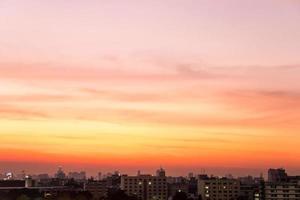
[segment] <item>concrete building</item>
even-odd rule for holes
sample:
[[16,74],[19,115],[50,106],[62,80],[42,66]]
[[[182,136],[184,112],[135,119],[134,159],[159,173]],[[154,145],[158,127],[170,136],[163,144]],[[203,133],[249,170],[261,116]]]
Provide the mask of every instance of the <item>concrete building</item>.
[[295,183],[285,182],[270,183],[270,182],[265,184],[265,200],[299,200],[300,198],[300,183]]
[[240,183],[239,181],[235,179],[221,178],[216,177],[200,176],[198,180],[198,195],[201,195],[202,199],[205,200],[234,200],[238,199],[240,192]]
[[35,186],[35,182],[30,176],[26,176],[25,179],[25,187],[27,188],[34,187]]
[[70,172],[68,173],[68,177],[69,179],[73,179],[77,181],[85,181],[86,179],[86,172],[82,171],[80,172]]
[[99,172],[97,178],[98,176],[98,180],[102,180],[103,179],[102,174],[103,173]]
[[166,175],[166,173],[164,169],[162,168],[158,169],[156,172],[156,176],[161,177],[165,177]]
[[0,180],[0,188],[6,188],[15,187],[19,188],[17,187],[25,188],[25,180]]
[[264,180],[262,176],[260,177],[256,177],[249,176],[245,177],[239,177],[238,179],[240,182],[240,198],[246,200],[262,200],[264,197]]
[[132,195],[136,196],[139,200],[167,200],[168,198],[168,190],[167,183],[165,175],[166,174],[161,171],[160,172],[156,174],[159,176],[146,175],[142,175],[140,174],[136,176],[129,176],[125,175],[121,177],[121,189],[125,191],[128,195]]
[[274,183],[281,182],[287,182],[288,180],[288,176],[285,170],[286,169],[280,168],[276,169],[269,169],[268,172],[268,182]]
[[45,173],[46,174],[41,174],[37,175],[37,180],[41,180],[50,179],[50,176],[49,175]]

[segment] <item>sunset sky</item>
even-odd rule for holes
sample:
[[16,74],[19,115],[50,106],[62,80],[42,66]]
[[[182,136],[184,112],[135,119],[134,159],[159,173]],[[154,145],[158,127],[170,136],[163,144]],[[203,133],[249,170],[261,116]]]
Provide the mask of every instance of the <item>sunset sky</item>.
[[9,170],[20,171],[24,169],[31,173],[53,172],[60,164],[67,170],[107,171],[117,169],[125,173],[131,173],[139,169],[151,172],[161,165],[171,174],[184,174],[191,170],[197,172],[203,169],[230,169],[233,174],[242,169],[251,169],[263,170],[269,167],[284,167],[295,172],[300,172],[300,1],[296,0],[104,0],[70,1],[50,0],[0,0],[0,173]]

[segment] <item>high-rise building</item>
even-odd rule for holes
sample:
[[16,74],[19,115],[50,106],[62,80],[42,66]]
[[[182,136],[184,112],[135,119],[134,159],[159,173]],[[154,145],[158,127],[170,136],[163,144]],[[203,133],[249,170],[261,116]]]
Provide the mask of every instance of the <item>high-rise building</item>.
[[98,172],[98,180],[102,180],[103,176],[102,178],[102,173],[100,172]]
[[268,172],[268,182],[276,183],[279,182],[284,182],[288,181],[288,176],[285,170],[286,169],[280,168],[276,169],[269,169]]
[[240,182],[240,197],[241,199],[250,200],[263,200],[264,198],[264,181],[263,177],[257,177],[248,176],[244,177],[239,177],[238,179]]
[[86,172],[82,171],[80,172],[69,172],[68,177],[69,179],[73,179],[77,181],[85,181],[86,179]]
[[59,167],[59,168],[55,175],[55,178],[61,179],[65,179],[66,177],[66,175],[62,169],[62,167]]
[[198,195],[201,195],[202,199],[205,200],[234,200],[238,199],[240,192],[240,182],[236,179],[232,179],[215,177],[201,176],[198,180]]
[[159,176],[145,175],[129,176],[125,175],[121,177],[121,189],[125,191],[128,195],[132,195],[136,196],[139,200],[154,200],[152,199],[161,200],[167,200],[168,198],[168,192],[167,183],[164,170],[160,169],[157,174]]
[[31,178],[33,177],[27,176],[25,178],[25,187],[28,188],[35,186],[35,181]]
[[299,200],[300,198],[300,177],[298,176],[290,176],[289,177],[284,168],[281,168],[277,169],[269,169],[268,172],[268,181],[265,185],[265,200],[282,200],[286,199],[291,200]]
[[164,169],[162,168],[158,169],[156,172],[156,176],[161,177],[165,177],[166,175],[166,173]]
[[268,182],[270,183],[266,183],[265,188],[265,200],[299,200],[300,198],[300,183],[284,182],[280,182],[274,183]]
[[43,174],[41,174],[37,175],[37,179],[40,180],[50,179],[49,175],[45,173]]
[[188,178],[191,179],[195,176],[194,175],[193,172],[189,172],[188,174]]

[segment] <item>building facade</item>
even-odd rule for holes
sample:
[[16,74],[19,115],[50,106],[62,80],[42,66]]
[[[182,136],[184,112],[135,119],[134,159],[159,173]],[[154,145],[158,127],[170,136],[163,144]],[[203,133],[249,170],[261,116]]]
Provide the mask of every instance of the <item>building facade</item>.
[[68,177],[68,179],[73,179],[77,181],[85,181],[86,179],[86,172],[82,171],[80,172],[69,172]]
[[200,176],[198,180],[198,195],[201,195],[202,199],[205,200],[234,200],[238,199],[240,192],[240,183],[239,181],[235,179],[221,178],[216,177]]
[[280,168],[276,169],[269,169],[268,172],[268,182],[276,183],[279,182],[287,182],[288,180],[288,176],[285,170],[286,169]]
[[265,186],[265,200],[300,200],[300,184],[298,183],[280,182],[282,183],[267,183]]
[[140,174],[136,176],[129,176],[125,175],[121,177],[121,189],[125,191],[128,195],[132,195],[136,196],[139,200],[167,200],[168,198],[168,190],[166,178],[164,174],[165,173],[158,173],[162,176],[142,175]]

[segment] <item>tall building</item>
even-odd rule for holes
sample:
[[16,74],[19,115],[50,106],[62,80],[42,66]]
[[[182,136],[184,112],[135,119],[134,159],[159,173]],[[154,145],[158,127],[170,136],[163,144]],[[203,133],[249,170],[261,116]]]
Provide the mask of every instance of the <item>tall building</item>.
[[289,177],[284,168],[281,168],[277,169],[269,169],[268,172],[268,181],[265,185],[265,200],[297,200],[295,199],[300,200],[300,177],[298,176],[290,176]]
[[102,178],[102,173],[100,172],[98,172],[98,180],[102,180],[103,176]]
[[136,176],[129,176],[125,175],[121,177],[121,189],[125,191],[128,195],[132,195],[136,196],[139,200],[167,200],[168,198],[168,191],[167,182],[164,170],[161,169],[157,171],[157,176],[148,175],[144,175],[140,174]]
[[239,181],[235,179],[221,178],[216,177],[200,176],[198,180],[198,195],[201,195],[202,199],[205,200],[234,200],[238,199],[240,192],[240,183]]
[[55,175],[55,178],[61,179],[65,179],[66,177],[66,175],[62,169],[62,167],[59,167],[59,168]]
[[166,175],[166,173],[164,169],[162,168],[158,169],[156,172],[156,176],[161,177],[165,177]]
[[46,179],[50,179],[49,175],[45,173],[46,174],[41,174],[37,175],[37,179],[40,180]]
[[77,181],[85,181],[86,179],[86,172],[82,171],[80,172],[69,172],[68,177],[69,179],[73,179]]
[[117,171],[113,174],[107,175],[107,177],[105,179],[107,182],[108,187],[111,189],[118,189],[120,188],[121,180],[121,174]]
[[264,181],[263,177],[256,177],[248,176],[246,177],[239,177],[238,179],[240,182],[240,198],[244,200],[263,200],[264,198]]
[[299,200],[300,198],[300,183],[283,182],[271,183],[270,182],[265,185],[265,200]]
[[25,179],[25,187],[28,188],[35,186],[35,182],[30,176],[26,176]]
[[280,168],[276,169],[269,169],[268,172],[268,182],[276,183],[279,182],[284,182],[288,181],[288,176],[285,170],[286,169]]

